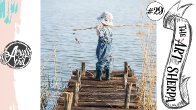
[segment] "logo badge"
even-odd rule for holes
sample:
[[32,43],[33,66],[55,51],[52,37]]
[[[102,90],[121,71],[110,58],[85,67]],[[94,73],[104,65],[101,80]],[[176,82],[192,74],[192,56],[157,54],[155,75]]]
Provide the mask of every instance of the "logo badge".
[[146,10],[146,13],[149,18],[150,19],[154,21],[158,21],[159,20],[163,17],[164,13],[164,8],[162,4],[158,2],[154,1],[156,2],[151,2],[153,3],[149,4]]
[[17,69],[21,69],[26,67],[29,63],[31,59],[32,52],[30,47],[26,44],[24,42],[18,41],[14,41],[10,43],[5,47],[5,48],[3,53],[0,58],[1,58],[1,63],[7,65],[12,68]]

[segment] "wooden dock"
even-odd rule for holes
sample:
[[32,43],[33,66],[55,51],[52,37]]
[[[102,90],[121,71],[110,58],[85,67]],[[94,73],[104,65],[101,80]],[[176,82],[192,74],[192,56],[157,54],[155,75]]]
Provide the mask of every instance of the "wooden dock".
[[124,70],[120,71],[112,71],[110,81],[104,80],[105,75],[103,72],[103,80],[101,81],[95,81],[94,79],[95,73],[96,75],[95,70],[85,70],[85,63],[83,62],[80,70],[73,71],[73,74],[70,80],[69,79],[68,87],[64,89],[64,90],[61,96],[58,100],[58,104],[55,109],[56,110],[118,110],[129,109],[134,110],[138,109],[138,94],[137,90],[138,90],[136,82],[137,82],[137,78],[134,73],[128,65],[126,61],[124,64]]

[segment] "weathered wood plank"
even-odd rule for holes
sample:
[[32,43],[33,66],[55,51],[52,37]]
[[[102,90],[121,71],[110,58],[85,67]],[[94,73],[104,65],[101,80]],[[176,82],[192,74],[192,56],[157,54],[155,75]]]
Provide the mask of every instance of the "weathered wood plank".
[[[113,99],[109,98],[111,99],[106,99],[102,100],[94,98],[95,99],[91,98],[93,99],[90,98],[88,99],[81,99],[80,98],[79,103],[82,102],[113,102],[111,101],[116,102],[123,101],[125,99],[115,99],[117,98]],[[137,103],[139,101],[135,99],[136,100],[130,100],[131,103]]]
[[107,96],[116,95],[124,95],[126,93],[124,92],[119,91],[121,92],[116,91],[118,92],[105,93],[103,92],[90,92],[92,93],[86,92],[79,92],[79,95],[90,95],[88,96],[93,95],[109,95]]
[[[80,92],[104,92],[102,93],[110,92],[108,93],[119,91],[120,92],[124,92],[125,90],[126,89],[118,88],[101,88],[97,89],[87,88],[82,88],[81,87]],[[136,93],[137,91],[138,90],[134,87],[132,87],[131,91],[132,89],[132,93]]]
[[[65,92],[73,92],[74,90],[74,86],[70,86],[69,88],[66,88],[62,91]],[[62,94],[63,94],[63,93],[62,92]]]
[[[124,102],[122,101],[120,102],[80,102],[79,105],[81,107],[103,107],[118,108],[123,108],[124,104]],[[131,103],[129,104],[130,108],[137,108],[138,107],[136,103]]]
[[[80,87],[80,92],[90,92],[88,93],[95,92],[101,92],[105,93],[118,92],[124,92],[125,91],[124,88],[120,87],[122,88],[114,88],[116,89],[112,88],[96,88],[94,89],[86,87],[87,88],[82,87],[81,89]],[[74,88],[68,88],[64,89],[64,92],[73,92],[74,90]],[[133,87],[132,88],[131,92],[134,94],[137,92],[137,88]]]
[[54,110],[64,110],[64,106],[63,105],[60,105],[56,106]]
[[[94,81],[81,81],[81,87],[86,87],[86,86],[98,88],[102,87],[105,88],[103,87],[112,88],[110,87],[114,88],[120,86],[124,87],[124,82],[119,80],[115,81],[96,81],[92,80]],[[67,85],[70,87],[73,87],[74,86],[76,82],[71,82]],[[137,86],[136,85],[136,82],[127,82],[129,83],[133,83],[133,87]]]
[[[81,80],[94,80],[94,77],[90,76],[86,77],[81,77]],[[110,80],[122,80],[123,79],[123,75],[122,77],[111,77]],[[131,80],[136,81],[137,81],[137,77],[135,76],[130,77],[126,78],[131,81]],[[76,80],[76,75],[72,75],[71,78],[71,79]],[[102,78],[104,79],[105,76],[103,74]]]
[[[121,93],[122,94],[108,94],[110,93],[104,94],[101,93],[97,94],[92,94],[82,93],[79,95],[80,99],[81,99],[85,97],[88,98],[94,98],[102,100],[109,98],[110,100],[110,98],[113,99],[119,99],[119,100],[123,99],[124,101],[125,94]],[[137,98],[137,94],[131,94],[130,98],[132,99],[136,99]]]
[[[124,70],[114,70],[111,72],[111,76],[114,76],[123,77],[124,73]],[[95,75],[96,71],[94,70],[87,70],[85,73],[85,74],[90,74]],[[133,71],[128,71],[129,77],[133,75],[134,75]],[[75,75],[76,75],[76,71],[72,71],[72,74]],[[103,73],[105,73],[104,71]],[[88,76],[89,75],[87,75],[87,76]]]
[[[124,101],[124,99],[125,95],[118,95],[108,96],[98,95],[94,96],[93,95],[89,96],[80,96],[79,98],[79,102],[82,101],[87,101],[85,102],[93,101],[91,102],[96,101],[94,102],[102,100],[103,101],[108,99],[109,100],[119,100]],[[136,103],[138,100],[137,96],[133,95],[130,97],[130,101],[133,103]],[[58,104],[63,105],[64,101],[63,97],[60,97],[58,100]]]
[[123,88],[123,85],[115,85],[117,86],[111,85],[85,85],[81,84],[82,88],[114,88],[114,87],[118,89],[119,88]]
[[[99,107],[72,107],[72,110],[124,110],[124,108],[113,108]],[[64,110],[64,107],[60,105],[59,105],[54,109],[57,110]],[[130,109],[133,110],[139,110],[137,109]]]
[[[118,99],[119,100],[124,100],[125,95],[120,95],[116,96],[118,95],[114,96],[108,96],[110,97],[106,96],[104,98],[102,94],[102,96],[100,95],[96,95],[98,96],[84,96],[86,97],[81,96],[80,99],[81,100],[86,100],[86,101],[90,100],[94,101],[92,100],[105,100],[109,99],[114,100]],[[138,101],[138,98],[136,96],[132,95],[130,98],[132,102],[134,102]],[[124,97],[123,98],[123,96],[124,96]]]
[[[122,108],[112,108],[98,107],[72,107],[72,110],[125,110]],[[138,110],[136,109],[130,109],[133,110]]]
[[91,81],[85,80],[87,81],[82,81],[81,84],[88,85],[89,85],[89,83],[92,85],[115,85],[113,86],[118,85],[123,85],[124,82],[122,80],[118,80],[114,81],[116,80],[104,81],[93,81],[95,80]]

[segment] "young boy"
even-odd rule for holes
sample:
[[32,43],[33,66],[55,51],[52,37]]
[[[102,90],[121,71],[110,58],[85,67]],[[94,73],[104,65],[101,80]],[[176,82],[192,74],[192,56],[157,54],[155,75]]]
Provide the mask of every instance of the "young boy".
[[95,80],[99,80],[98,81],[102,80],[101,77],[103,71],[105,70],[106,75],[105,79],[108,80],[110,80],[110,70],[111,72],[110,66],[112,58],[111,54],[111,50],[112,36],[111,28],[113,24],[112,21],[113,17],[111,13],[107,12],[103,12],[100,17],[96,18],[100,21],[100,24],[96,26],[96,31],[99,38],[98,39],[98,43],[96,51],[96,54],[98,61],[96,64],[96,75]]

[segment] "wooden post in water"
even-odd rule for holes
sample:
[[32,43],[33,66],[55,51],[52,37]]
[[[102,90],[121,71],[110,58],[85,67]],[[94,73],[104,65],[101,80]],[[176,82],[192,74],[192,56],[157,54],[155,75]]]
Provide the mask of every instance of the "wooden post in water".
[[81,72],[82,76],[85,76],[85,62],[82,62],[81,69],[82,74]]
[[75,84],[74,95],[74,106],[78,106],[79,95],[79,91],[80,85],[77,81]]
[[124,105],[126,109],[129,109],[130,99],[132,86],[132,82],[131,84],[127,83],[126,88],[125,102],[125,105]]
[[126,62],[124,62],[124,88],[126,88],[128,75],[128,63]]
[[81,84],[81,71],[77,70],[76,71],[77,82],[80,84]]
[[131,66],[128,66],[128,72],[129,70],[128,74],[129,72],[128,76],[132,77],[134,75],[134,71],[129,67]]
[[64,102],[64,110],[71,110],[72,103],[73,97],[73,93],[71,92],[63,92],[65,93]]
[[124,74],[124,87],[126,90],[127,80],[127,76],[128,75]]
[[124,63],[124,72],[126,73],[128,70],[128,62],[126,60]]

